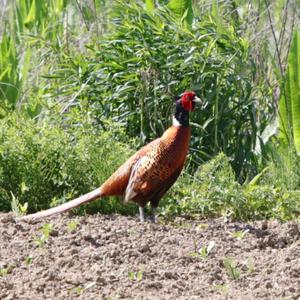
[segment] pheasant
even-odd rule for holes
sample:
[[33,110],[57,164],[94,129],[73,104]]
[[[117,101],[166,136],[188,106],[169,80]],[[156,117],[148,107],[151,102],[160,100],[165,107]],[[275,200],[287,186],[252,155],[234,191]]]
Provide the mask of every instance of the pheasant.
[[191,132],[189,124],[189,113],[195,109],[196,102],[202,102],[193,91],[186,91],[181,96],[176,98],[175,103],[176,107],[173,116],[173,124],[165,131],[161,137],[156,139],[140,149],[133,155],[110,176],[99,188],[71,201],[50,209],[21,217],[22,220],[35,220],[64,212],[81,205],[106,196],[124,196],[124,203],[131,201],[138,203],[139,208],[139,214],[141,223],[145,221],[144,208],[149,201],[151,205],[151,221],[155,223],[155,212],[160,200],[168,190],[174,183],[182,171],[188,151]]

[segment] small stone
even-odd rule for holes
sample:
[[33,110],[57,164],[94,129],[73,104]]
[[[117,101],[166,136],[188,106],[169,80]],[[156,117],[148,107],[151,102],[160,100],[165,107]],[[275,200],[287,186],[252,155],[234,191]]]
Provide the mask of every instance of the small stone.
[[273,286],[271,282],[269,281],[268,281],[265,286],[265,287],[269,289],[272,288],[273,288]]
[[96,278],[96,282],[102,285],[105,285],[106,283],[106,282],[105,278],[104,278],[100,276]]
[[115,280],[116,278],[116,276],[112,275],[110,275],[109,278],[109,280]]
[[50,236],[55,237],[57,237],[59,234],[58,230],[53,230],[50,232]]
[[263,230],[267,230],[268,228],[268,221],[266,220],[262,222],[261,225],[261,229]]
[[288,290],[290,291],[288,292],[295,293],[295,291],[296,291],[294,287],[290,287]]
[[109,255],[112,259],[113,258],[117,257],[120,253],[120,251],[116,249],[115,249],[111,251]]
[[0,221],[5,224],[6,223],[16,223],[16,221],[12,215],[7,215],[3,217],[1,217]]
[[150,248],[148,244],[147,243],[143,243],[143,245],[142,243],[139,249],[140,252],[143,253],[151,251],[150,250]]
[[158,282],[149,282],[146,286],[148,287],[146,288],[150,288],[161,289],[162,287],[162,283]]
[[168,271],[167,270],[164,274],[164,277],[168,279],[177,279],[177,275],[172,272]]
[[177,284],[173,284],[172,287],[173,289],[177,289],[181,291],[185,290],[184,289],[183,287]]

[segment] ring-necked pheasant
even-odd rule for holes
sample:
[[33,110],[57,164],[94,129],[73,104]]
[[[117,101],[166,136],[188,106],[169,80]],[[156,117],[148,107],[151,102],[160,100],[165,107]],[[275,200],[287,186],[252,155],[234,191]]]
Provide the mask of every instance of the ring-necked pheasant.
[[194,110],[196,102],[202,102],[193,91],[186,91],[181,96],[176,98],[176,105],[175,112],[173,116],[173,125],[165,131],[163,135],[143,147],[132,156],[122,165],[97,189],[69,202],[53,208],[22,217],[23,220],[33,220],[64,212],[83,204],[107,196],[120,195],[124,196],[124,202],[135,201],[139,206],[140,220],[144,223],[144,208],[148,201],[151,203],[152,213],[151,219],[155,223],[155,210],[160,200],[167,191],[173,184],[181,173],[188,151],[191,130],[189,124],[189,113]]

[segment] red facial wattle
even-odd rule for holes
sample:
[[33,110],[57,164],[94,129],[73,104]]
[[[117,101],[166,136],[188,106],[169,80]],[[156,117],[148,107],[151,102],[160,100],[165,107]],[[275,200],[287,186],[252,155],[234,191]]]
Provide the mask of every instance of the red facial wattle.
[[194,108],[193,102],[192,101],[195,96],[195,93],[191,92],[187,92],[183,94],[181,100],[182,107],[187,111],[191,112]]

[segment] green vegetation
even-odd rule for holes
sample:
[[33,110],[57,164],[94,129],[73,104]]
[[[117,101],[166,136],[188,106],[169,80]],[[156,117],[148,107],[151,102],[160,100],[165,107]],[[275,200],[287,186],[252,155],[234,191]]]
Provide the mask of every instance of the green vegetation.
[[279,115],[280,117],[280,127],[281,139],[283,143],[288,144],[294,146],[296,150],[298,155],[300,154],[300,53],[300,41],[299,32],[295,31],[294,34],[288,59],[288,65],[286,75],[283,86],[281,95]]
[[242,185],[236,181],[233,170],[227,157],[222,153],[200,167],[192,176],[186,175],[181,177],[174,187],[170,196],[163,200],[164,204],[164,208],[163,213],[167,216],[180,214],[201,217],[209,216],[214,217],[220,216],[229,217],[235,219],[261,219],[278,218],[282,220],[287,220],[291,218],[298,218],[300,207],[299,172],[298,164],[287,164],[283,162],[281,166],[272,163],[269,170],[264,173],[257,184],[245,183]]
[[240,278],[241,272],[237,266],[237,264],[233,258],[229,257],[224,259],[223,262],[224,267],[229,277],[234,280],[238,280]]
[[4,276],[8,274],[10,270],[9,268],[1,268],[0,271],[0,276]]
[[128,271],[128,278],[132,281],[141,281],[143,279],[144,267],[142,266],[140,266],[139,270],[136,272],[132,271]]
[[239,240],[240,240],[244,239],[245,235],[249,232],[249,229],[247,229],[243,231],[236,231],[232,233],[232,236],[238,239]]
[[[134,151],[147,142],[158,136],[169,126],[173,97],[188,89],[193,89],[207,102],[204,107],[193,112],[191,148],[184,173],[161,204],[160,213],[167,218],[180,214],[197,217],[222,216],[237,219],[277,218],[283,220],[299,218],[300,205],[299,130],[299,58],[299,1],[277,1],[271,4],[267,1],[219,1],[206,0],[192,1],[175,0],[165,1],[94,1],[55,0],[45,1],[0,1],[3,7],[0,21],[0,211],[12,211],[22,214],[58,205],[97,187]],[[123,206],[117,198],[94,202],[77,210],[81,212],[93,212],[134,214],[136,210],[135,205]],[[69,230],[77,229],[74,223]]]
[[194,257],[198,257],[203,259],[207,259],[207,258],[209,254],[215,246],[215,242],[211,240],[207,246],[204,246],[199,249],[198,250],[195,244],[195,251],[190,253],[191,256]]
[[67,224],[67,228],[69,232],[74,232],[77,228],[79,224],[79,222],[74,220],[72,220]]
[[45,244],[49,238],[51,233],[53,230],[54,226],[50,223],[45,223],[41,229],[39,235],[35,236],[34,241],[36,245],[40,248],[43,248]]

